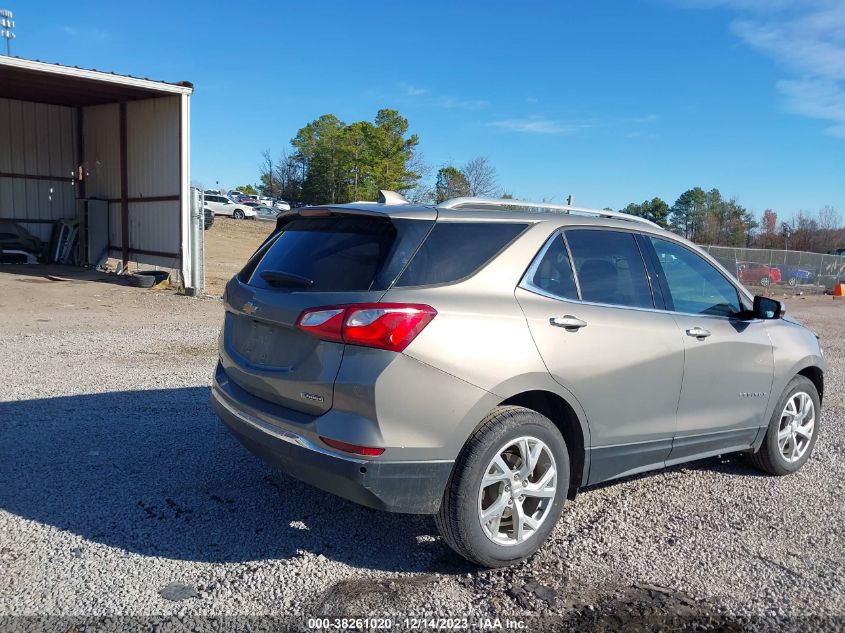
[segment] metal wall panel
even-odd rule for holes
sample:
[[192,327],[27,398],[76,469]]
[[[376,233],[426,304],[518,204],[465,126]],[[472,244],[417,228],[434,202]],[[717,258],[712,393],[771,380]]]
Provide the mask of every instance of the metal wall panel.
[[121,202],[111,202],[109,205],[109,243],[112,245],[121,245]]
[[[52,220],[76,216],[77,123],[78,110],[74,108],[0,98],[0,216],[22,220],[25,227],[42,239],[48,239]],[[180,121],[184,109],[181,96],[172,96],[126,103],[126,163],[129,241],[129,248],[156,253],[173,253],[177,258],[130,252],[132,261],[183,269],[177,255],[184,250],[182,188],[188,177],[183,144],[186,131]],[[116,104],[82,107],[82,158],[87,198],[109,199],[110,241],[114,247],[121,247],[121,221],[120,106]],[[140,201],[144,198],[156,198],[151,201]]]
[[120,185],[119,120],[119,108],[117,104],[83,107],[83,145],[84,151],[83,162],[86,179],[86,197],[93,198],[112,199],[121,197]]
[[[180,250],[180,206],[179,201],[167,201],[163,202],[133,202],[129,204],[129,235],[131,248],[157,252],[178,254]],[[174,260],[170,265],[178,269],[179,262]],[[132,259],[137,259],[133,254]]]
[[0,217],[17,219],[27,230],[45,240],[50,234],[50,221],[65,217],[74,217],[76,213],[74,176],[76,163],[76,112],[74,108],[0,98],[0,174],[6,174],[0,177]]
[[175,196],[180,195],[179,170],[179,127],[180,105],[179,97],[175,96],[131,102],[127,103],[127,136],[128,198]]
[[[143,251],[178,254],[181,249],[181,207],[177,198],[180,194],[180,97],[165,97],[126,103],[126,160],[129,248]],[[120,142],[120,110],[117,104],[84,108],[83,118],[85,163],[87,168],[86,196],[109,199],[110,241],[117,256],[121,257],[122,238]],[[131,261],[161,265],[162,258],[142,253],[129,252]],[[170,257],[168,266],[179,268],[181,263]],[[173,197],[173,200],[158,200],[162,197]],[[142,198],[155,198],[148,202]]]

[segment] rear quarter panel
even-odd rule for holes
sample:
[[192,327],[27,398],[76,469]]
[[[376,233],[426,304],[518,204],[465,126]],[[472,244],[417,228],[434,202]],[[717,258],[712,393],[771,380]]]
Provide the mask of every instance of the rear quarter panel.
[[[482,405],[458,413],[455,418],[458,425],[451,437],[455,456],[481,420],[494,406],[510,397],[526,391],[541,390],[556,393],[569,403],[579,417],[586,444],[589,445],[589,431],[583,410],[572,394],[552,379],[535,345],[524,314],[515,297],[516,288],[533,257],[556,228],[552,223],[541,223],[530,228],[495,259],[475,275],[460,283],[446,286],[390,289],[382,301],[423,303],[433,306],[439,314],[414,340],[405,351],[405,355],[477,387],[487,395],[481,399]],[[406,390],[418,389],[428,397],[438,397],[436,392],[424,386],[417,385]]]

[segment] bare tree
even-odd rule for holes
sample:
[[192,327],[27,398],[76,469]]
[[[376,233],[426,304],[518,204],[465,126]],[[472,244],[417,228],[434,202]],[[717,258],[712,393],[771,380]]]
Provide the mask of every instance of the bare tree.
[[471,196],[493,196],[498,193],[497,182],[498,175],[496,170],[486,157],[476,157],[465,164],[461,170],[467,182],[469,194]]
[[418,204],[429,204],[433,202],[435,197],[434,188],[430,180],[433,170],[432,166],[426,162],[422,152],[414,152],[408,163],[408,170],[418,176],[414,186],[405,191],[404,195],[410,202]]
[[263,194],[271,198],[275,197],[277,190],[275,179],[275,167],[269,147],[261,153],[262,159],[259,168],[260,187]]
[[826,205],[821,209],[819,210],[818,217],[818,225],[820,229],[827,230],[831,230],[839,228],[841,225],[841,217],[832,206]]
[[276,184],[276,189],[278,196],[287,201],[295,201],[301,198],[305,171],[304,164],[296,155],[288,153],[287,150],[283,150],[276,161],[273,177]]

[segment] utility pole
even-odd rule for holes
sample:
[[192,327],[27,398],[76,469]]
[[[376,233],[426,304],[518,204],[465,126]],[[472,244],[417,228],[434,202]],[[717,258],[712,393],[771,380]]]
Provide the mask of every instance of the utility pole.
[[6,55],[11,57],[10,46],[10,41],[16,37],[12,30],[15,26],[15,22],[13,20],[13,14],[10,10],[0,9],[0,36],[6,39],[6,48],[7,50]]
[[784,221],[781,226],[781,231],[783,235],[785,244],[785,249],[783,250],[789,251],[788,244],[788,240],[792,232],[791,227]]
[[570,195],[568,195],[566,200],[567,200],[566,204],[569,206],[571,206],[573,201],[573,197],[570,193]]

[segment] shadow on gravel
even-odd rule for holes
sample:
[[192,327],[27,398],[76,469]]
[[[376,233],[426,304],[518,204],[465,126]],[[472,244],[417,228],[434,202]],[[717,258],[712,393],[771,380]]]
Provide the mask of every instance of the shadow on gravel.
[[[469,570],[433,535],[437,532],[430,517],[382,513],[364,508],[313,488],[270,469],[242,448],[210,411],[208,387],[127,391],[0,403],[0,507],[11,514],[71,532],[91,541],[149,556],[208,562],[232,562],[292,558],[309,552],[356,566],[392,571],[463,573]],[[66,555],[81,556],[89,544],[83,543]]]

